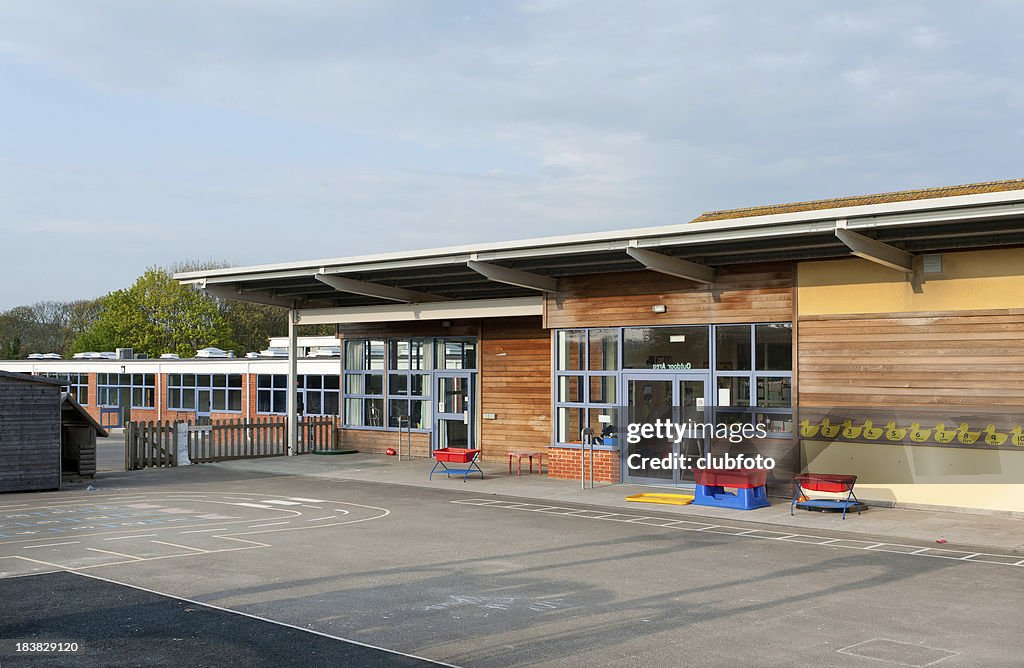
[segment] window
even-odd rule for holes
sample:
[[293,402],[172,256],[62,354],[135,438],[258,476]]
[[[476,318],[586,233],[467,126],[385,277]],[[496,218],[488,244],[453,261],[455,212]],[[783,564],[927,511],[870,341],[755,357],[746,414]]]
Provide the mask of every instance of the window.
[[[384,394],[385,340],[358,339],[344,341],[344,383],[345,391],[343,421],[346,426],[369,427],[384,427]],[[406,364],[409,358],[406,349]]]
[[241,374],[168,374],[168,410],[193,411],[203,414],[210,412],[242,412],[242,378]]
[[300,396],[303,414],[314,415],[337,416],[340,408],[339,395],[340,395],[339,376],[335,375],[306,375],[301,378],[304,391]]
[[720,325],[715,327],[716,355],[715,385],[716,389],[715,401],[717,420],[727,423],[741,422],[764,424],[768,432],[781,435],[792,433],[792,327],[788,322],[750,325]]
[[792,328],[790,323],[639,327],[560,330],[555,334],[555,441],[564,444],[579,443],[581,430],[588,427],[606,444],[615,437],[617,429],[620,380],[624,371],[645,370],[667,374],[700,371],[709,378],[706,400],[720,422],[763,423],[769,432],[783,437],[792,433]]
[[624,369],[673,370],[709,369],[709,343],[707,326],[686,326],[684,327],[633,327],[624,329],[623,347]]
[[88,373],[60,372],[48,372],[37,375],[56,379],[62,382],[62,389],[75,399],[80,405],[84,406],[88,404],[89,391],[88,390]]
[[437,368],[453,370],[462,369],[477,369],[476,350],[476,342],[468,340],[441,339],[436,341],[437,357]]
[[97,405],[111,407],[129,405],[133,408],[151,409],[155,407],[155,374],[131,373],[102,373],[97,375]]
[[[388,402],[387,406],[388,426],[392,428],[408,428],[420,430],[430,429],[431,410],[430,399],[431,376],[429,371],[432,367],[434,347],[429,340],[414,340],[392,340],[388,342]],[[460,363],[465,363],[465,350],[456,351],[452,348],[454,357],[456,352]]]
[[432,370],[473,370],[477,368],[478,347],[475,338],[442,338],[350,339],[344,341],[343,375],[341,379],[343,424],[348,427],[391,429],[404,428],[427,431],[432,428]]
[[266,414],[287,414],[287,375],[281,374],[259,374],[257,378],[257,413]]
[[618,371],[621,367],[619,349],[620,329],[564,330],[556,333],[556,440],[560,443],[580,443],[582,429],[589,427],[600,444],[612,445],[617,435],[617,406]]

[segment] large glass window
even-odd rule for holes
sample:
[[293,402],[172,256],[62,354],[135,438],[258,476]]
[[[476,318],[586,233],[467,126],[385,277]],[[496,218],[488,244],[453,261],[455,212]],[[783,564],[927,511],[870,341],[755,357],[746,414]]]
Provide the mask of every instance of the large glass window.
[[451,338],[367,339],[345,339],[342,384],[343,421],[346,427],[397,429],[430,430],[432,417],[431,390],[431,371],[438,369],[475,370],[478,363],[478,348],[476,339]]
[[[197,407],[215,412],[237,413],[242,411],[242,374],[169,374],[167,386],[167,405],[169,410],[194,411]],[[209,405],[199,403],[196,396],[200,392],[209,392]]]
[[617,436],[617,411],[615,407],[618,383],[618,370],[623,366],[620,362],[620,329],[563,330],[556,333],[556,440],[561,443],[580,443],[583,428],[592,428],[597,444],[613,445]]
[[155,374],[107,373],[97,374],[97,404],[103,406],[120,406],[129,405],[134,408],[151,409],[155,407]]
[[750,325],[720,325],[715,327],[715,378],[716,390],[715,401],[717,420],[724,422],[757,423],[764,424],[769,432],[785,435],[792,433],[792,328],[788,322]]
[[710,365],[708,330],[708,326],[683,326],[681,327],[644,327],[624,328],[623,333],[624,369],[675,370],[708,369]]
[[[343,419],[346,426],[381,428],[385,425],[385,391],[384,380],[386,344],[384,340],[370,339],[345,340],[344,369],[344,385],[345,389]],[[409,364],[409,354],[407,342],[404,351],[405,365]]]
[[287,382],[288,376],[284,374],[258,374],[257,379],[257,414],[287,414]]
[[722,422],[758,422],[766,425],[768,431],[784,437],[792,433],[792,329],[789,323],[670,326],[558,330],[555,335],[555,438],[558,443],[579,443],[581,430],[588,427],[606,444],[615,444],[621,373],[628,370],[645,370],[669,373],[691,370],[711,370],[711,384],[706,402]]
[[[414,339],[412,340],[391,340],[388,344],[388,399],[387,408],[388,426],[392,428],[408,428],[420,430],[430,429],[431,408],[430,401],[430,378],[435,346],[428,340]],[[445,352],[452,350],[453,359],[458,359],[460,364],[466,362],[464,347],[460,353],[450,346],[455,342],[445,343]]]

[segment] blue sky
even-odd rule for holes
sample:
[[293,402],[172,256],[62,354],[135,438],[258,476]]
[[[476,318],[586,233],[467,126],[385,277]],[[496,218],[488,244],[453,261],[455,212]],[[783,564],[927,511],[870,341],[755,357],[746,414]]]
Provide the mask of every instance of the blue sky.
[[0,309],[41,300],[93,297],[128,285],[149,265],[211,259],[250,264],[681,222],[712,209],[1024,176],[1024,50],[1024,6],[1016,2],[623,2],[543,0],[524,2],[347,2],[340,0],[180,0],[170,3],[129,0],[0,0],[0,228],[4,245]]

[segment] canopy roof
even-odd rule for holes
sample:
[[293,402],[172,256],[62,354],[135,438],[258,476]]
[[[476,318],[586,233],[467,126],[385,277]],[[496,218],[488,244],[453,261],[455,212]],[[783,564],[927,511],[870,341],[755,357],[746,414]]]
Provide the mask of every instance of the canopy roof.
[[326,308],[336,313],[402,304],[441,309],[442,305],[481,300],[497,300],[490,303],[525,304],[545,292],[557,292],[559,277],[650,269],[713,284],[715,267],[767,261],[842,258],[854,254],[898,270],[909,270],[913,255],[937,251],[1024,245],[1024,180],[1017,180],[707,213],[685,224],[391,253],[179,273],[175,278],[200,287],[219,297],[309,310]]

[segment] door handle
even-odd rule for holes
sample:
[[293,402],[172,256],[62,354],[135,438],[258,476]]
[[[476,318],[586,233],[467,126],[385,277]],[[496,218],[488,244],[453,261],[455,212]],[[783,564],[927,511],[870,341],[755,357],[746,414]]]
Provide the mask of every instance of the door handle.
[[469,423],[469,412],[468,410],[463,412],[463,418],[464,424],[468,425]]

